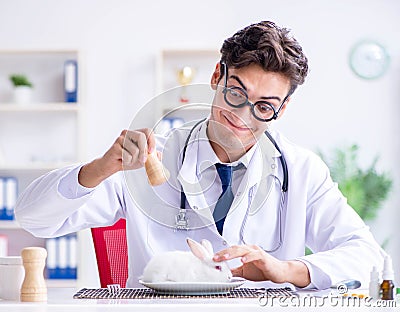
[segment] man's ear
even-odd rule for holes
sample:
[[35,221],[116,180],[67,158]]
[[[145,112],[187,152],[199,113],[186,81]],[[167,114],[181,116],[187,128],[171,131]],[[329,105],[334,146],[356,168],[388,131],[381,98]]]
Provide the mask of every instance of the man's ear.
[[211,88],[214,90],[216,90],[216,88],[220,79],[221,69],[220,63],[218,62],[215,67],[215,69],[212,75],[211,80]]
[[277,118],[278,119],[279,119],[283,116],[288,104],[289,104],[289,103],[291,99],[291,97],[288,97],[283,105]]

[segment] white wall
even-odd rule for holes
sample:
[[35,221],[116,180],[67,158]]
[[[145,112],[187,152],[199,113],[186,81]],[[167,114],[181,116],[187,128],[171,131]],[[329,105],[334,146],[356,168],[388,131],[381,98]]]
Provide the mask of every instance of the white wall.
[[[128,127],[135,112],[155,95],[155,66],[156,56],[161,48],[210,48],[219,49],[223,39],[249,23],[270,19],[291,29],[304,48],[309,58],[311,70],[307,83],[297,91],[285,116],[277,125],[294,141],[309,148],[329,151],[337,146],[353,143],[360,144],[363,164],[368,165],[376,155],[380,155],[379,168],[391,173],[394,180],[394,189],[376,221],[370,225],[379,242],[390,236],[388,250],[394,258],[397,281],[400,281],[400,227],[400,198],[399,191],[400,173],[397,162],[400,151],[400,141],[397,136],[400,131],[400,42],[398,34],[400,27],[400,0],[337,0],[271,1],[267,0],[229,1],[204,0],[199,2],[171,0],[167,1],[99,0],[30,0],[0,0],[0,49],[35,48],[78,48],[85,54],[85,98],[87,102],[87,141],[88,160],[101,154],[110,146],[122,129]],[[386,47],[391,55],[391,65],[386,75],[375,81],[365,81],[358,78],[350,71],[348,64],[349,51],[354,43],[365,38],[376,39]]]

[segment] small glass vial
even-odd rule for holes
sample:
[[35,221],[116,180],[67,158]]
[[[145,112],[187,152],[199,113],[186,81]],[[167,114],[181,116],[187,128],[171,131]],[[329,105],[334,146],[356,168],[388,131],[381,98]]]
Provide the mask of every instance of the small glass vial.
[[381,283],[382,298],[380,299],[385,300],[394,300],[393,292],[394,290],[394,285],[392,281],[393,280],[383,280],[382,285]]
[[381,284],[381,291],[382,295],[381,299],[384,300],[394,300],[394,283],[393,285],[394,274],[392,266],[392,262],[391,258],[388,254],[385,258],[384,263],[384,270],[382,276],[383,281]]

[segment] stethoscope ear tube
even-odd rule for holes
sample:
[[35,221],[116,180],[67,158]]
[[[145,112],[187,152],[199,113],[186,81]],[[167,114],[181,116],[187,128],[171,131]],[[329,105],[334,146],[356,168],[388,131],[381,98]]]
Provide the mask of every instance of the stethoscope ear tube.
[[[182,154],[182,159],[181,164],[183,165],[184,160],[186,155],[186,151],[189,143],[189,141],[195,128],[207,119],[208,118],[203,118],[194,125],[191,129],[189,133],[185,142],[184,148]],[[184,192],[182,187],[181,187],[180,209],[185,209],[186,203],[186,196]]]
[[288,172],[287,163],[285,158],[282,152],[274,139],[271,134],[267,131],[265,131],[265,134],[274,145],[281,155],[280,158],[280,162],[282,166],[283,174],[284,176],[282,186],[282,192],[286,193],[288,189]]

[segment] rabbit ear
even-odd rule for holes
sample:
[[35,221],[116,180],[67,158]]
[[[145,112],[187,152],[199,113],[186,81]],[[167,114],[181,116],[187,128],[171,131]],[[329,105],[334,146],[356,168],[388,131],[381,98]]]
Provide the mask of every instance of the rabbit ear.
[[202,245],[195,241],[189,238],[186,238],[187,242],[193,254],[202,261],[207,259],[210,257],[208,251]]
[[211,255],[211,258],[214,254],[213,248],[211,242],[205,239],[203,239],[201,240],[201,244],[208,252],[210,257]]

